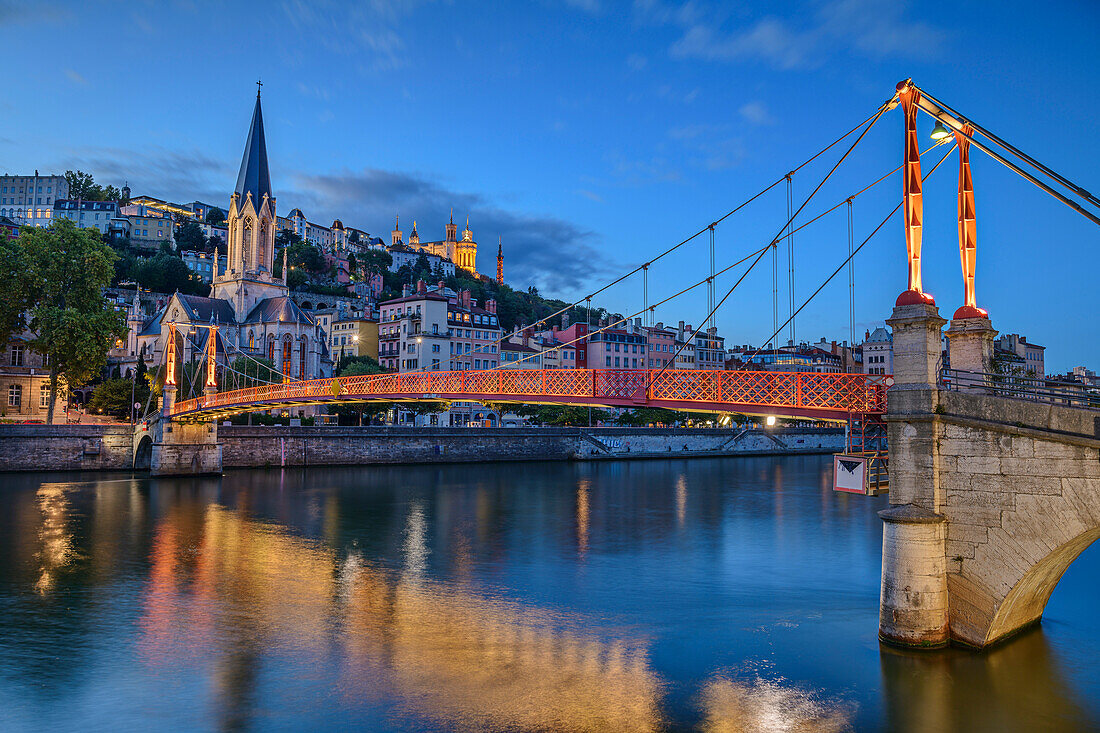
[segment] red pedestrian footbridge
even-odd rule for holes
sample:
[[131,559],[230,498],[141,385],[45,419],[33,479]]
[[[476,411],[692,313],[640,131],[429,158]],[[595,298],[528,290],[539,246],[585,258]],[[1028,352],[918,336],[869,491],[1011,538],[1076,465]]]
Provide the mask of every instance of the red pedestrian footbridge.
[[498,369],[443,372],[415,372],[353,376],[288,382],[215,393],[174,403],[170,411],[171,418],[207,418],[236,413],[301,406],[374,401],[456,401],[585,405],[634,408],[643,407],[838,420],[846,420],[852,414],[880,414],[886,411],[886,390],[893,379],[882,375],[749,371],[582,369]]

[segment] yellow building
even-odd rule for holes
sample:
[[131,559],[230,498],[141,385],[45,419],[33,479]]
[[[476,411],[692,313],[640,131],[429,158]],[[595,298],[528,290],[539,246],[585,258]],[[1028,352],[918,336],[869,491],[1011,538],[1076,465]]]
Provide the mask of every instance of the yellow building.
[[[410,249],[435,255],[454,263],[458,267],[476,275],[476,264],[477,244],[473,238],[468,219],[460,241],[457,237],[457,226],[453,223],[453,212],[446,228],[446,236],[445,240],[421,242],[415,221],[407,245]],[[405,245],[398,219],[395,223],[395,228],[391,233],[391,246]]]
[[378,322],[372,319],[363,317],[346,317],[333,321],[329,331],[330,335],[330,350],[333,360],[338,363],[343,356],[367,356],[378,361]]

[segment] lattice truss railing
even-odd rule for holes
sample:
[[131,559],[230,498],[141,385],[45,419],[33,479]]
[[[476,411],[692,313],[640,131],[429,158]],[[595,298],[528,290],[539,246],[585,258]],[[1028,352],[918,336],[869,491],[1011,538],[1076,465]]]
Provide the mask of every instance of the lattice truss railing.
[[380,399],[432,399],[505,400],[550,398],[550,401],[639,405],[651,403],[662,406],[720,410],[725,406],[796,410],[882,414],[885,410],[885,396],[890,377],[853,374],[785,373],[753,371],[533,369],[504,369],[454,372],[420,372],[355,376],[266,385],[212,394],[174,404],[172,415],[209,411],[245,409],[251,405],[312,403]]

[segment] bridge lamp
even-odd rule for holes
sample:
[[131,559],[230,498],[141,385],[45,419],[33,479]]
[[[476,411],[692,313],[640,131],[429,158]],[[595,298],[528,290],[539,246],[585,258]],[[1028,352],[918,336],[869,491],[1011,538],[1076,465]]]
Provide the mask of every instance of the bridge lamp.
[[773,414],[766,417],[765,423],[767,427],[774,427],[776,423],[776,418]]
[[931,139],[937,141],[937,142],[949,137],[951,133],[943,123],[938,118],[934,127],[930,134]]

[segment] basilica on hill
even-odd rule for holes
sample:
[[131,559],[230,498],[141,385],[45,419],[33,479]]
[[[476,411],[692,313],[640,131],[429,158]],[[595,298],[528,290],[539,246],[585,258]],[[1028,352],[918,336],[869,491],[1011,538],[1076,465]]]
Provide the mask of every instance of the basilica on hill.
[[174,293],[163,308],[141,326],[136,345],[148,363],[159,363],[164,353],[172,322],[183,335],[182,355],[185,362],[204,349],[210,330],[190,325],[218,325],[216,349],[220,359],[231,360],[242,354],[273,361],[276,370],[292,381],[332,376],[333,366],[325,335],[313,318],[295,304],[289,294],[284,265],[282,278],[273,274],[276,227],[276,198],[272,195],[259,91],[234,193],[231,197],[228,216],[228,253],[224,272],[215,267],[210,298]]
[[445,240],[421,242],[415,221],[407,245],[403,241],[403,235],[399,223],[399,218],[395,220],[395,227],[391,234],[391,247],[406,246],[413,251],[420,251],[451,261],[458,267],[464,269],[473,275],[477,275],[476,268],[477,243],[474,241],[468,218],[461,240],[457,239],[457,227],[453,222],[453,210],[446,228]]

